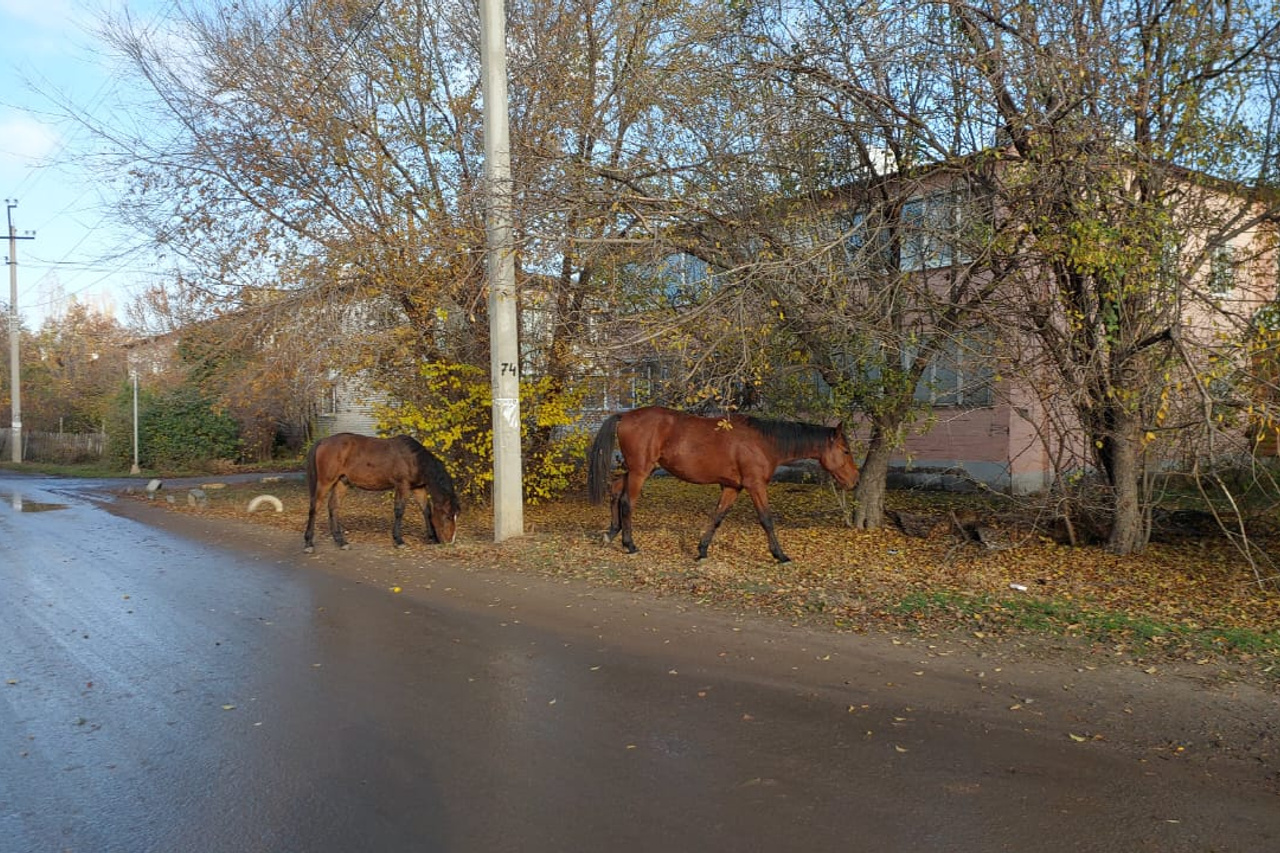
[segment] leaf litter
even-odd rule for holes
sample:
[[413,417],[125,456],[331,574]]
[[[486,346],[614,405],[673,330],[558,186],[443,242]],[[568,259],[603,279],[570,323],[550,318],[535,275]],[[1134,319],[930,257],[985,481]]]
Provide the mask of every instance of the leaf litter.
[[[846,525],[844,512],[830,485],[772,483],[769,494],[778,536],[793,562],[781,565],[772,560],[749,500],[740,499],[716,533],[706,560],[696,562],[697,544],[717,499],[717,489],[656,476],[648,481],[632,517],[639,554],[627,554],[618,541],[603,544],[609,509],[574,495],[524,508],[525,536],[494,544],[491,507],[464,507],[457,543],[444,549],[425,543],[420,513],[407,511],[404,519],[405,553],[426,566],[436,560],[487,569],[569,578],[850,631],[887,631],[992,641],[1070,638],[1103,655],[1127,657],[1149,667],[1162,660],[1221,666],[1280,685],[1280,588],[1257,584],[1254,572],[1225,539],[1201,537],[1152,544],[1141,554],[1116,557],[1097,547],[1070,547],[996,518],[989,524],[1006,543],[997,548],[960,538],[940,522],[929,536],[908,536],[896,529],[856,530]],[[211,493],[206,507],[169,503],[169,510],[233,518],[301,533],[307,519],[305,483],[280,481],[271,489],[283,502],[284,512],[245,514],[246,495],[262,490],[260,484],[233,485]],[[352,547],[391,547],[392,495],[352,490],[343,497],[342,517]],[[888,501],[891,509],[955,517],[955,507],[973,503],[972,496],[890,491]],[[331,545],[322,512],[316,537]],[[1270,552],[1280,554],[1280,539],[1271,540]]]

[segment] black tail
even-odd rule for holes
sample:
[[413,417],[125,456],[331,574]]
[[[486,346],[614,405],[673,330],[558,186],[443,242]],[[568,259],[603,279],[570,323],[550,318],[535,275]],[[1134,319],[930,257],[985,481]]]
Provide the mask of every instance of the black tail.
[[620,415],[614,414],[605,419],[600,427],[588,452],[588,491],[591,502],[595,504],[601,503],[608,492],[613,467],[612,459],[615,448],[617,427]]
[[316,495],[317,481],[316,449],[321,441],[316,441],[309,449],[306,457],[305,466],[309,497],[312,503],[313,510]]

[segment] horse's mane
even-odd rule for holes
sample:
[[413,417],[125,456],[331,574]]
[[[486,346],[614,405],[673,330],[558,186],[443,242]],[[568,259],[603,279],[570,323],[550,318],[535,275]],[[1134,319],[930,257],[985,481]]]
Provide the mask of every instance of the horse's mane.
[[799,456],[819,450],[832,436],[835,428],[809,423],[761,419],[748,416],[747,424],[772,441],[780,453],[787,456]]
[[461,508],[454,486],[452,478],[439,458],[434,455],[415,439],[411,439],[411,447],[417,459],[419,468],[427,479],[427,486],[432,493],[433,499],[447,501],[454,512],[458,512]]

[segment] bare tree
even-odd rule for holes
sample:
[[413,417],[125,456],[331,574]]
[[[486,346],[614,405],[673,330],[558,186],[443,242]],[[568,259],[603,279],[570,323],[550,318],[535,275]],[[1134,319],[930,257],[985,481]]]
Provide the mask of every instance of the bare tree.
[[[1070,405],[1073,428],[1103,479],[1111,549],[1123,553],[1143,547],[1151,502],[1151,438],[1199,432],[1211,444],[1228,435],[1210,423],[1223,409],[1223,382],[1200,366],[1239,362],[1242,335],[1183,335],[1192,304],[1210,312],[1221,330],[1253,321],[1207,284],[1228,247],[1242,245],[1275,216],[1274,198],[1262,190],[1275,169],[1273,98],[1276,25],[1265,4],[1013,3],[922,2],[911,6],[829,0],[691,5],[528,1],[513,5],[509,21],[521,276],[529,310],[546,321],[538,369],[569,383],[602,306],[634,327],[629,352],[656,344],[684,355],[683,387],[704,384],[722,398],[817,371],[837,410],[856,405],[869,418],[868,457],[856,523],[880,524],[888,459],[907,428],[927,415],[927,374],[940,359],[1016,352],[1034,381]],[[254,0],[213,11],[181,6],[166,37],[119,18],[107,31],[149,93],[137,124],[93,128],[132,182],[123,210],[182,262],[187,288],[262,316],[319,317],[331,302],[377,301],[407,318],[357,359],[405,378],[422,358],[483,364],[487,333],[480,269],[478,30],[473,9],[429,0],[309,0],[287,6]],[[700,260],[709,274],[683,285],[635,270],[680,252]],[[1199,391],[1200,418],[1175,424],[1161,394],[1187,376]]]
[[724,385],[768,386],[775,407],[785,395],[792,405],[841,416],[853,406],[867,417],[867,455],[853,521],[859,527],[880,527],[890,459],[912,424],[926,421],[930,399],[927,378],[931,366],[978,346],[986,299],[1003,274],[988,264],[990,231],[966,228],[963,218],[984,194],[991,170],[965,121],[946,56],[931,49],[947,22],[934,9],[837,3],[765,3],[736,6],[720,23],[718,41],[718,87],[749,122],[727,122],[708,133],[709,148],[741,152],[737,158],[710,160],[698,174],[705,186],[724,186],[727,175],[738,194],[712,193],[681,227],[676,245],[720,271],[716,282],[687,311],[700,335],[683,325],[679,336],[705,340],[718,329],[733,330],[741,357],[736,360],[727,333],[719,338]]
[[[1264,184],[1274,164],[1274,104],[1261,100],[1264,82],[1275,80],[1274,56],[1280,33],[1272,4],[1070,3],[948,4],[959,38],[952,45],[972,97],[995,116],[1013,159],[995,186],[1006,224],[1028,238],[1000,262],[1018,265],[1023,289],[1008,316],[1024,322],[1011,333],[1034,336],[1042,356],[1032,372],[1066,401],[1105,486],[1108,549],[1120,554],[1142,549],[1149,536],[1155,437],[1201,435],[1200,452],[1221,453],[1228,435],[1214,410],[1228,387],[1213,378],[1216,367],[1240,363],[1253,310],[1271,295],[1248,289],[1257,276],[1242,276],[1239,284],[1219,278],[1214,266],[1224,261],[1244,274],[1259,258],[1229,257],[1235,246],[1251,251],[1280,208]],[[1195,390],[1197,417],[1182,421],[1170,416],[1179,385]]]
[[[772,177],[775,195],[757,195],[758,216],[727,218],[703,247],[738,236],[743,255],[720,262],[756,289],[831,388],[864,411],[872,424],[858,523],[878,525],[888,455],[922,407],[915,397],[930,360],[985,339],[1007,360],[1016,355],[1022,383],[1048,391],[1066,431],[1048,439],[1078,448],[1099,472],[1109,549],[1121,554],[1140,549],[1146,542],[1158,466],[1168,464],[1170,444],[1219,455],[1237,449],[1218,415],[1240,402],[1240,383],[1226,383],[1226,364],[1240,367],[1253,311],[1270,293],[1220,291],[1215,265],[1256,272],[1270,257],[1264,232],[1276,218],[1276,194],[1265,186],[1274,162],[1274,101],[1262,97],[1275,83],[1276,23],[1266,4],[1008,4],[926,3],[905,7],[838,2],[742,5],[738,30],[748,38],[735,69],[750,72],[776,119],[754,162]],[[940,191],[972,201],[952,204],[972,225],[922,212]],[[1192,420],[1174,418],[1170,401],[1179,387],[1195,389]],[[932,248],[949,254],[933,273],[921,254]],[[843,226],[805,230],[798,221],[839,221]]]

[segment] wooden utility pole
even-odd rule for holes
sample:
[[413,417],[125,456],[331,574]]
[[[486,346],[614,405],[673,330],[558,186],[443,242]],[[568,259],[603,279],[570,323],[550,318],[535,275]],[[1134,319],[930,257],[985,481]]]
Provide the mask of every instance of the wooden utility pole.
[[519,389],[520,367],[514,261],[508,106],[505,52],[504,0],[479,0],[480,10],[486,192],[487,271],[489,295],[494,476],[494,537],[497,542],[523,534],[523,520]]
[[12,211],[18,204],[16,199],[5,199],[8,224],[9,250],[8,258],[10,286],[9,323],[11,395],[12,408],[11,423],[11,460],[20,464],[23,460],[23,444],[21,412],[20,331],[21,327],[18,309],[16,245],[18,239],[34,239],[34,235],[30,234],[19,237],[12,220]]

